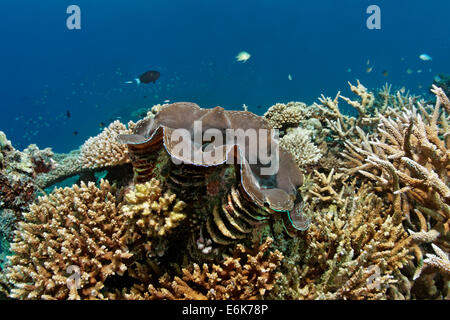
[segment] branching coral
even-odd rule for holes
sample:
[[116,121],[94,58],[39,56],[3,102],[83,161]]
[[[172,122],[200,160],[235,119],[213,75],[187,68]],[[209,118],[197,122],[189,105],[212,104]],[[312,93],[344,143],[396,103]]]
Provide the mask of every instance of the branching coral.
[[310,199],[318,205],[328,205],[331,203],[340,204],[344,202],[347,194],[343,193],[349,188],[353,188],[356,181],[355,179],[351,185],[348,185],[345,181],[344,173],[337,173],[332,168],[328,175],[327,175],[316,170],[305,179],[305,183],[300,189],[302,192],[302,196],[305,202],[306,202]]
[[320,159],[322,155],[320,150],[311,140],[311,131],[306,129],[300,128],[295,128],[280,139],[280,146],[292,154],[297,164],[301,169],[309,165],[314,164]]
[[186,214],[182,212],[186,205],[183,201],[176,201],[176,195],[169,192],[163,193],[162,187],[160,181],[154,179],[144,184],[138,184],[125,195],[124,204],[121,211],[126,221],[123,228],[127,238],[131,243],[140,239],[145,241],[144,248],[145,246],[146,256],[149,254],[155,255],[155,250],[158,255],[164,254],[165,247],[161,243],[163,239],[174,232],[174,231],[186,217]]
[[195,264],[181,270],[182,277],[175,276],[172,281],[168,273],[159,279],[159,287],[155,288],[153,285],[149,285],[146,291],[142,286],[136,286],[128,293],[122,293],[118,295],[127,299],[169,299],[222,300],[237,299],[241,300],[260,299],[266,295],[273,287],[276,281],[282,275],[275,272],[284,257],[278,249],[269,253],[268,250],[274,240],[267,238],[265,242],[253,250],[247,249],[240,244],[236,246],[232,256],[226,257],[224,261],[218,264],[200,266]]
[[301,102],[290,102],[286,104],[278,103],[270,107],[264,115],[264,116],[268,121],[273,128],[278,129],[285,130],[290,127],[297,127],[301,121],[310,118],[313,110],[306,105],[305,103]]
[[[357,119],[353,118],[339,117],[340,113],[336,103],[331,103],[337,120],[328,122],[329,127],[344,147],[342,156],[345,160],[342,169],[349,177],[359,173],[362,180],[372,181],[375,191],[383,195],[386,201],[391,204],[394,211],[393,219],[396,224],[402,221],[411,234],[412,246],[416,259],[416,274],[420,272],[424,256],[431,248],[425,244],[430,242],[448,251],[450,238],[450,201],[449,173],[450,161],[448,126],[450,103],[441,88],[433,87],[432,91],[437,98],[434,106],[425,104],[423,100],[402,94],[398,90],[396,95],[390,95],[390,86],[386,86],[379,95],[382,100],[375,100],[373,111],[362,108],[363,102],[349,102],[360,111]],[[371,121],[362,121],[362,114],[369,114]],[[422,281],[430,286],[432,281]],[[422,291],[433,292],[430,288]],[[362,100],[366,96],[361,92]]]
[[98,135],[90,138],[85,142],[81,148],[81,160],[84,167],[95,168],[119,165],[130,161],[128,157],[128,151],[127,147],[117,142],[116,137],[120,134],[128,134],[132,131],[119,121],[115,120]]
[[[449,238],[450,200],[450,189],[448,185],[450,181],[450,140],[446,139],[446,133],[442,128],[447,126],[447,117],[439,111],[442,102],[446,99],[438,96],[436,104],[429,114],[421,102],[417,103],[419,110],[411,102],[403,112],[394,114],[387,118],[381,115],[376,138],[372,137],[370,140],[364,137],[359,145],[347,144],[346,158],[349,160],[347,173],[352,174],[358,172],[376,182],[379,190],[390,192],[393,203],[398,215],[402,215],[409,220],[411,208],[416,207],[415,214],[428,216],[438,223],[443,238]],[[422,230],[427,231],[428,227],[422,223]],[[443,91],[437,91],[443,95]],[[446,248],[450,248],[447,243]]]
[[101,291],[107,278],[115,274],[122,275],[127,269],[126,262],[132,255],[119,237],[125,216],[119,214],[112,188],[107,181],[102,180],[99,189],[92,183],[71,188],[57,189],[48,196],[41,197],[36,204],[31,205],[29,213],[24,213],[24,221],[20,222],[14,241],[11,246],[14,255],[10,256],[8,264],[2,275],[2,282],[7,283],[10,288],[9,297],[21,299],[76,299],[103,298]]
[[304,209],[315,211],[311,225],[302,242],[301,260],[297,266],[287,266],[291,273],[285,275],[274,293],[277,296],[301,299],[375,299],[386,298],[388,289],[396,284],[400,277],[399,270],[411,260],[409,245],[410,240],[402,225],[394,222],[390,211],[381,198],[370,192],[370,185],[364,185],[357,191],[346,197],[343,202],[336,205],[332,205],[317,212],[314,203]]

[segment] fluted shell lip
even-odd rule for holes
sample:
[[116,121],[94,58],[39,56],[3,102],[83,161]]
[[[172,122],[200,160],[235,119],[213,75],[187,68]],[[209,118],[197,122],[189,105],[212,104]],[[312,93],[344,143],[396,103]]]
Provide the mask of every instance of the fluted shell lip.
[[117,141],[123,144],[134,145],[138,145],[146,143],[152,140],[155,136],[157,132],[159,127],[153,118],[146,118],[139,121],[133,131],[133,134],[121,134],[116,137]]
[[[280,147],[272,129],[266,119],[247,111],[227,111],[220,107],[209,109],[202,109],[197,104],[189,102],[178,102],[167,106],[159,111],[155,118],[147,118],[140,121],[131,135],[118,135],[118,141],[130,145],[137,145],[147,143],[155,137],[158,128],[163,127],[163,145],[172,158],[184,163],[197,166],[210,167],[228,163],[232,160],[240,165],[241,181],[243,188],[250,198],[260,206],[268,205],[272,209],[276,211],[289,211],[293,209],[298,187],[303,183],[303,176],[291,155]],[[270,130],[271,134],[267,137],[267,141],[257,141],[260,146],[263,142],[267,145],[275,144],[279,151],[276,158],[278,169],[276,173],[264,176],[260,171],[264,166],[258,163],[250,165],[245,151],[249,149],[250,144],[247,139],[229,142],[226,138],[219,142],[213,141],[206,146],[196,144],[194,136],[196,121],[201,123],[202,134],[208,129],[215,129],[224,134],[227,129],[240,130],[245,132],[249,129],[263,129]],[[190,150],[189,157],[180,153],[179,149]],[[205,156],[207,150],[211,155],[213,150],[215,157],[211,158]],[[264,185],[264,181],[273,181],[271,185]]]

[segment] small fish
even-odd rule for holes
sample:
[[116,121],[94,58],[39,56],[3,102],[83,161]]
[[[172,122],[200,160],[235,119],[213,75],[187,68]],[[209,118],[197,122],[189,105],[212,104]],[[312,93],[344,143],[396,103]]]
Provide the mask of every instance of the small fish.
[[291,82],[292,78],[291,74],[288,74],[288,80],[290,80]]
[[418,89],[422,89],[423,87],[420,83],[418,86]]
[[370,65],[370,59],[368,59],[366,63],[366,65]]
[[414,71],[410,68],[409,68],[406,70],[407,74],[412,74],[413,72]]
[[436,82],[440,82],[442,80],[440,76],[438,75],[434,77],[434,81]]
[[171,100],[165,100],[162,102],[167,103],[171,102],[169,101]]
[[352,70],[353,69],[349,68],[347,70],[348,73],[352,72]]
[[404,94],[406,90],[407,89],[403,86],[399,91],[400,93]]
[[148,96],[143,96],[144,99],[148,98],[146,97]]
[[400,60],[403,61],[406,59],[403,57],[402,56]]
[[425,61],[431,61],[432,59],[432,57],[427,54],[422,54],[418,57],[422,60]]
[[418,71],[417,69],[417,73],[422,73],[422,70],[420,68]]
[[238,53],[236,57],[236,61],[245,63],[245,62],[249,60],[251,56],[248,52],[244,51],[242,51]]
[[73,134],[74,136],[78,135],[78,131],[74,131]]
[[160,76],[160,72],[152,70],[144,73],[137,78],[136,78],[133,80],[124,82],[127,84],[137,83],[138,84],[144,83],[145,84],[151,83],[155,83],[156,81]]
[[66,111],[66,117],[69,118],[71,117],[71,115],[70,111]]
[[261,109],[264,108],[262,105],[257,105],[257,109]]
[[386,70],[384,70],[382,74],[384,75],[382,76],[388,76],[389,74],[390,73]]
[[105,126],[104,122],[100,122],[99,125],[100,128],[106,127]]
[[373,69],[373,65],[372,67],[368,67],[366,70],[367,73],[370,73]]

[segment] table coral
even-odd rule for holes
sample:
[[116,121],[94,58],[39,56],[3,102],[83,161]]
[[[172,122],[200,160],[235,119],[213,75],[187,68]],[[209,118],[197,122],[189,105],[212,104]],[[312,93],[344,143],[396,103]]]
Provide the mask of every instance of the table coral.
[[[102,180],[99,189],[92,183],[71,188],[57,189],[49,195],[39,198],[38,202],[30,206],[30,212],[24,214],[24,221],[20,222],[14,241],[11,245],[12,254],[1,277],[2,282],[7,283],[10,288],[9,297],[21,299],[76,299],[103,298],[101,291],[107,278],[115,274],[121,275],[127,270],[126,261],[132,256],[119,236],[121,226],[125,217],[119,213],[112,188],[107,181]],[[78,275],[73,275],[74,270],[79,270]]]

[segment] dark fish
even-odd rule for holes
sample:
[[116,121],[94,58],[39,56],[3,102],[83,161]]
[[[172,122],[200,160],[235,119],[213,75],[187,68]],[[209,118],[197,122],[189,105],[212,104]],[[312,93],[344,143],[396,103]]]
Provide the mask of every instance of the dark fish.
[[388,76],[389,74],[390,73],[386,70],[385,71],[384,70],[382,74],[384,75],[382,76]]
[[148,96],[144,96],[144,99],[148,98],[146,97]]
[[70,119],[71,115],[70,111],[66,111],[66,115],[68,119],[69,117]]
[[104,122],[100,122],[99,125],[100,128],[103,128],[105,126]]
[[78,135],[78,131],[74,131],[73,134],[74,136]]
[[139,77],[140,82],[143,83],[148,83],[153,82],[154,84],[156,80],[160,77],[160,73],[157,71],[148,71],[146,72],[140,76]]
[[257,108],[258,109],[260,109],[265,108],[261,105],[258,105]]
[[[155,83],[156,81],[160,76],[160,72],[152,70],[153,71],[148,71],[144,73],[134,80],[137,84],[143,83],[147,84],[148,83]],[[133,83],[133,81],[128,81],[124,83],[128,83],[127,84]]]

